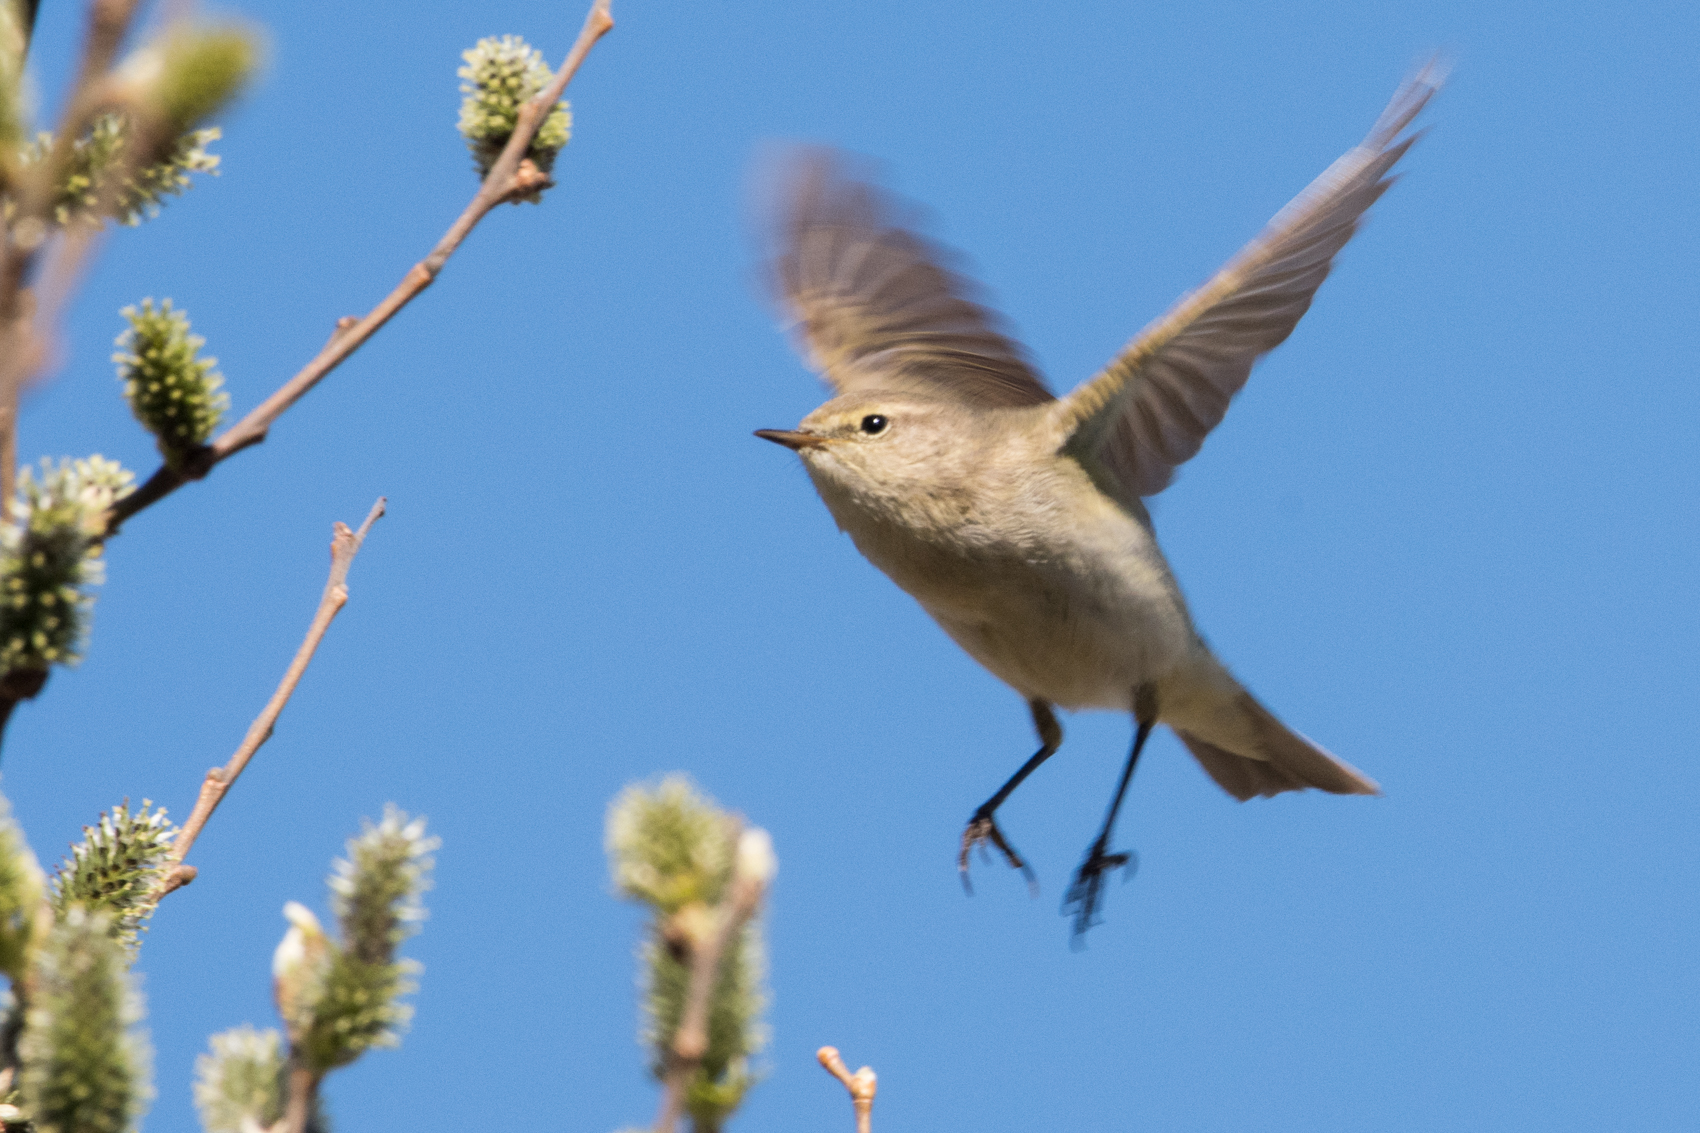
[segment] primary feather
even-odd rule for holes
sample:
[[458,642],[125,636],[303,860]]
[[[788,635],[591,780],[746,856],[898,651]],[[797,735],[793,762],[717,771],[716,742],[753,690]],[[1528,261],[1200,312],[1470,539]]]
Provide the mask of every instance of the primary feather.
[[809,148],[792,154],[781,195],[784,203],[774,222],[779,249],[771,264],[772,285],[803,340],[812,366],[842,395],[876,390],[915,392],[987,408],[1023,406],[1053,400],[1017,343],[1002,332],[999,317],[976,301],[973,283],[947,266],[951,255],[901,225],[898,204],[874,185],[850,175],[845,158],[831,151]]
[[1221,421],[1233,396],[1242,388],[1255,362],[1289,336],[1332,267],[1333,258],[1357,230],[1366,211],[1391,184],[1390,170],[1416,139],[1398,136],[1435,93],[1444,75],[1433,61],[1400,88],[1364,141],[1341,157],[1271,220],[1266,228],[1198,290],[1187,295],[1137,336],[1102,372],[1070,394],[1059,409],[1073,429],[1070,450],[1102,462],[1127,496],[1151,496],[1170,484],[1175,468],[1196,454],[1208,433]]

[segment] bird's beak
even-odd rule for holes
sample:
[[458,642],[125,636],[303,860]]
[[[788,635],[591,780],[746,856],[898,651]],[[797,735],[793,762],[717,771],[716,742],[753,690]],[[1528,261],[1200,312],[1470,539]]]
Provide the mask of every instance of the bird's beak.
[[796,451],[805,448],[822,447],[826,442],[826,438],[817,434],[803,431],[761,429],[754,431],[754,435]]

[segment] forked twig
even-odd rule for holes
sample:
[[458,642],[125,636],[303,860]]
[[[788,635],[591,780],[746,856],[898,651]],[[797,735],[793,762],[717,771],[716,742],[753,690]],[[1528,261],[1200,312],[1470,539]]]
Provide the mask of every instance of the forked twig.
[[114,504],[108,513],[107,532],[114,535],[124,521],[190,481],[204,478],[214,466],[240,451],[264,441],[276,420],[362,345],[408,303],[432,283],[466,236],[497,205],[532,191],[548,180],[525,155],[541,126],[595,43],[614,26],[609,0],[595,0],[576,41],[550,85],[519,108],[515,130],[469,204],[424,259],[414,265],[394,290],[364,317],[339,327],[317,356],[250,413],[207,446],[175,465],[164,464],[136,491]]
[[823,1067],[846,1087],[852,1099],[857,1125],[857,1133],[871,1133],[871,1110],[877,1087],[877,1077],[871,1067],[865,1066],[852,1075],[835,1047],[823,1046],[817,1053],[817,1059]]
[[211,768],[203,781],[193,811],[177,835],[169,859],[171,867],[160,892],[161,897],[193,881],[198,871],[183,862],[205,825],[246,765],[271,735],[276,722],[313,657],[330,624],[349,598],[345,579],[354,558],[376,520],[384,514],[386,500],[380,496],[357,532],[338,521],[333,528],[332,563],[328,581],[307,634],[274,694],[248,730],[244,739],[226,766]]

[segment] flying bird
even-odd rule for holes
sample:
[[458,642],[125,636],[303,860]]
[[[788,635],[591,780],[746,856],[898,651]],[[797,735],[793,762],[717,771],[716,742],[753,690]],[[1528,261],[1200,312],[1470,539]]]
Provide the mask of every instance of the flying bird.
[[1258,359],[1288,337],[1368,209],[1395,180],[1390,172],[1418,136],[1404,132],[1443,81],[1432,62],[1401,86],[1366,138],[1331,165],[1214,275],[1143,330],[1102,371],[1059,400],[946,253],[903,225],[904,209],[830,150],[800,150],[789,163],[771,219],[770,283],[808,361],[837,394],[791,430],[759,429],[756,435],[796,451],[832,516],[863,555],[913,597],[962,648],[1027,700],[1041,748],[970,816],[957,860],[966,885],[970,850],[988,842],[1032,881],[1032,872],[996,822],[998,808],[1063,742],[1054,708],[1130,711],[1136,734],[1104,821],[1073,878],[1063,904],[1078,936],[1098,920],[1106,875],[1130,859],[1110,849],[1114,823],[1143,747],[1155,724],[1167,724],[1218,785],[1239,800],[1313,787],[1336,794],[1379,794],[1375,782],[1286,726],[1237,681],[1201,638],[1159,545],[1143,499],[1161,492],[1221,419]]

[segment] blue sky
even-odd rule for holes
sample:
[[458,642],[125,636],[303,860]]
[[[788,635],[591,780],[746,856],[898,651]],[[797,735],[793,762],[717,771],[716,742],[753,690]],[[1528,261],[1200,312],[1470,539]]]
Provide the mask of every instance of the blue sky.
[[[17,712],[6,741],[5,791],[44,860],[116,800],[149,797],[185,817],[204,769],[227,758],[296,647],[323,584],[329,524],[392,503],[351,574],[353,597],[277,732],[195,848],[202,878],[163,906],[142,957],[160,1085],[151,1128],[191,1129],[190,1066],[213,1030],[272,1021],[267,968],[288,898],[323,906],[322,874],[344,838],[393,799],[443,836],[413,1033],[330,1080],[340,1129],[536,1125],[605,1130],[648,1122],[655,1102],[633,1034],[636,912],[610,896],[601,846],[604,805],[628,781],[678,769],[773,833],[782,867],[770,915],[773,1044],[737,1129],[849,1128],[844,1094],[811,1061],[823,1042],[881,1073],[880,1129],[1670,1130],[1700,1117],[1697,676],[1697,86],[1700,22],[1691,5],[1422,4],[615,3],[617,23],[570,91],[577,126],[547,202],[491,215],[428,292],[253,449],[134,521],[112,546],[88,661]],[[1153,511],[1201,628],[1234,671],[1289,722],[1381,781],[1386,798],[1232,802],[1162,733],[1143,762],[1117,838],[1142,858],[1080,954],[1056,903],[1108,800],[1130,725],[1107,713],[1066,717],[1067,745],[1001,812],[1045,889],[989,867],[966,899],[953,869],[960,824],[1033,747],[1024,709],[840,537],[793,458],[748,433],[792,424],[822,399],[760,300],[745,218],[749,164],[764,140],[806,138],[874,155],[969,261],[1059,389],[1084,379],[1364,132],[1401,77],[1435,48],[1457,64],[1419,146],[1291,340],[1258,369],[1227,419]],[[190,313],[244,412],[312,356],[338,316],[367,310],[433,242],[475,188],[454,124],[458,53],[484,34],[521,33],[558,61],[583,19],[576,3],[292,3],[246,5],[271,36],[268,74],[225,124],[223,173],[109,246],[72,317],[67,365],[24,409],[21,455],[103,453],[147,473],[152,444],[129,419],[107,358],[124,304],[167,295]],[[76,34],[65,3],[43,14],[43,79],[60,73]]]

